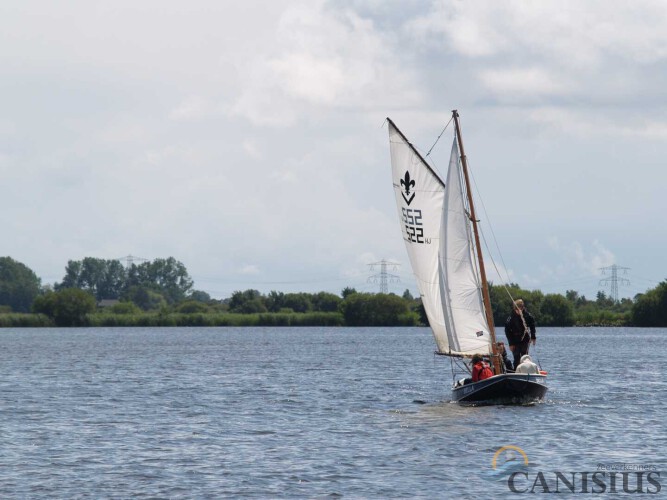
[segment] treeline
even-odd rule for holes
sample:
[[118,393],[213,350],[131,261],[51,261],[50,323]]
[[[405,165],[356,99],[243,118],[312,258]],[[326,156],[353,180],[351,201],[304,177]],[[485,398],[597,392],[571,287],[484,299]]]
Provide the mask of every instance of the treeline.
[[110,327],[177,326],[415,326],[423,324],[419,311],[419,301],[390,294],[376,294],[358,293],[353,289],[344,289],[345,298],[326,292],[320,292],[315,294],[274,292],[264,295],[256,290],[236,291],[231,298],[221,301],[210,299],[206,300],[189,298],[169,306],[141,308],[129,299],[106,307],[100,307],[90,292],[75,288],[66,288],[44,293],[35,299],[32,314],[6,312],[0,315],[0,327],[45,326],[106,326]]
[[392,295],[357,293],[353,288],[346,288],[340,296],[328,292],[310,293],[287,293],[272,291],[265,295],[256,290],[237,291],[225,300],[214,300],[205,292],[193,289],[194,283],[184,265],[172,257],[134,264],[126,268],[117,260],[108,260],[89,257],[79,261],[68,261],[62,281],[44,286],[32,270],[8,257],[0,258],[0,326],[207,326],[370,326],[417,325],[423,323],[418,311],[420,304],[411,297],[399,297]]
[[[0,327],[39,326],[365,326],[403,326],[424,325],[428,323],[420,299],[413,297],[407,289],[402,295],[359,293],[352,288],[345,288],[340,295],[327,292],[309,293],[286,293],[275,291],[263,294],[256,290],[235,291],[228,299],[214,300],[207,293],[193,288],[194,283],[183,264],[172,257],[150,261],[125,267],[117,260],[107,260],[88,257],[80,261],[68,261],[62,281],[44,286],[32,270],[9,257],[1,257],[0,262]],[[617,302],[599,291],[593,301],[571,289],[564,294],[544,294],[540,291],[522,289],[516,283],[506,286],[490,285],[491,302],[495,325],[502,326],[511,308],[511,298],[522,298],[540,326],[583,326],[600,325],[667,326],[667,280],[645,293]]]
[[633,309],[636,302],[632,300],[625,298],[618,302],[614,301],[603,292],[599,291],[593,301],[573,290],[568,290],[565,295],[555,294],[544,294],[538,290],[523,290],[516,284],[509,285],[490,285],[490,295],[495,325],[504,325],[512,306],[512,299],[521,298],[526,302],[527,308],[540,326],[625,326],[633,325]]

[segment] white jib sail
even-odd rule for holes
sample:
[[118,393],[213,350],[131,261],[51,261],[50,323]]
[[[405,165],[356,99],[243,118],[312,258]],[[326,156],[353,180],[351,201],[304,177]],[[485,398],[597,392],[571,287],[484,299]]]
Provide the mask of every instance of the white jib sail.
[[425,310],[434,335],[438,350],[442,352],[449,352],[449,343],[444,324],[444,317],[440,294],[439,254],[441,221],[445,184],[435,172],[425,163],[395,126],[389,120],[389,133],[393,183],[399,218],[407,251],[413,272],[415,276]]
[[[470,355],[478,352],[486,354],[490,351],[489,331],[486,324],[479,286],[472,292],[469,285],[471,279],[461,269],[470,265],[470,272],[476,277],[470,242],[468,238],[464,248],[460,243],[461,235],[470,233],[464,210],[458,167],[458,150],[455,143],[452,153],[455,168],[452,174],[451,164],[449,177],[456,175],[455,182],[458,195],[445,195],[445,184],[412,147],[400,131],[389,120],[389,133],[393,183],[399,218],[410,262],[439,352],[457,355]],[[464,215],[463,226],[456,232],[453,227],[459,223],[449,220],[455,214]],[[456,211],[444,207],[446,197],[448,205],[460,203]],[[445,232],[445,224],[451,228],[452,235]],[[448,244],[446,238],[452,237],[452,245]],[[453,273],[453,278],[448,277],[449,273]]]
[[441,296],[449,345],[452,352],[465,355],[480,354],[489,354],[491,349],[491,339],[483,302],[482,287],[472,241],[472,233],[468,211],[467,213],[459,159],[458,145],[455,138],[452,148],[443,207],[442,226],[440,244]]

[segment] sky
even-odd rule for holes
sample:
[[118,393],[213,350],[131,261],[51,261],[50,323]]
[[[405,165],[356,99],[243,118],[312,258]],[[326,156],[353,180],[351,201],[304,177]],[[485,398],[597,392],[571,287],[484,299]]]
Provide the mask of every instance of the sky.
[[[220,299],[244,289],[340,293],[347,286],[369,292],[379,291],[377,261],[389,260],[390,292],[417,291],[401,235],[393,194],[386,117],[390,117],[420,151],[428,151],[458,108],[489,255],[490,278],[549,293],[575,290],[593,299],[599,290],[610,292],[600,268],[621,265],[619,297],[634,297],[667,278],[665,215],[667,211],[667,3],[659,1],[516,1],[316,0],[172,1],[7,0],[0,4],[0,216],[2,235],[0,253],[27,265],[47,284],[62,280],[68,260],[133,256],[136,260],[174,257],[186,266],[198,289]],[[450,125],[428,158],[443,176],[453,136]]]

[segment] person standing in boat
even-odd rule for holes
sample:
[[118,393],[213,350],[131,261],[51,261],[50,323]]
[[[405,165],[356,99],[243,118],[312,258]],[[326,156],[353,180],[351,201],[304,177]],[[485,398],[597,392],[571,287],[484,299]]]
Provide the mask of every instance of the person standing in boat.
[[525,309],[525,305],[523,299],[517,299],[513,305],[513,309],[505,324],[505,331],[509,346],[513,354],[513,360],[515,371],[519,364],[522,356],[528,354],[529,347],[529,343],[536,344],[536,330],[535,321],[532,315]]

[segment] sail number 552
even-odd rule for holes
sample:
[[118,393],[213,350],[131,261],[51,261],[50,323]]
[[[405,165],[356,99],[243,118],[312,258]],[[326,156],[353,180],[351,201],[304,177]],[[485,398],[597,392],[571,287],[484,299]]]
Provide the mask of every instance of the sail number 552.
[[408,241],[415,243],[425,243],[424,238],[422,219],[422,213],[420,209],[416,209],[402,208],[403,220],[406,228],[406,232],[408,237]]

